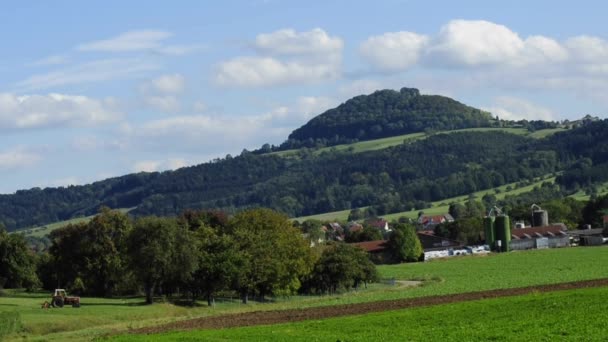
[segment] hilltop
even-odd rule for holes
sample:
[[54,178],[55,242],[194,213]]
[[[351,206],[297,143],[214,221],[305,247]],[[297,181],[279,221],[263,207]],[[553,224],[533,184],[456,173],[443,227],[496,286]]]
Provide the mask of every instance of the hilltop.
[[421,95],[418,89],[412,88],[403,88],[399,91],[391,90],[380,90],[368,95],[360,95],[349,100],[335,108],[329,110],[311,119],[308,123],[292,132],[289,136],[287,141],[281,145],[280,149],[327,146],[375,139],[430,130],[440,131],[479,127],[489,127],[493,121],[490,113],[468,106],[450,98],[436,95]]

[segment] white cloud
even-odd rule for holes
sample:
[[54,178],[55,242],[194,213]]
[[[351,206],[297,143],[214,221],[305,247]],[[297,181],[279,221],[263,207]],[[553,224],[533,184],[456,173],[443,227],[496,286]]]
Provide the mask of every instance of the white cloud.
[[131,51],[148,50],[162,47],[161,42],[172,36],[170,32],[155,30],[141,30],[139,31],[129,31],[108,39],[91,42],[79,45],[76,50],[85,51],[120,52]]
[[331,37],[323,30],[319,28],[306,32],[297,32],[292,29],[284,29],[269,33],[258,35],[255,40],[254,47],[263,54],[272,55],[321,55],[325,58],[341,53],[343,46],[343,41],[337,37]]
[[167,95],[163,96],[146,96],[143,101],[150,107],[154,108],[162,112],[167,113],[174,113],[178,112],[181,108],[181,104],[177,97],[172,95]]
[[185,87],[185,78],[179,74],[167,74],[146,82],[141,86],[140,90],[144,98],[144,102],[149,106],[162,112],[171,113],[177,112],[181,109],[181,105],[180,101],[176,95],[182,93]]
[[394,71],[405,70],[417,63],[421,54],[428,43],[429,39],[427,36],[409,32],[389,32],[382,35],[370,37],[360,45],[359,51],[363,58],[378,69],[386,71]]
[[169,170],[173,170],[184,167],[190,165],[185,159],[181,158],[169,158],[171,159],[159,160],[149,160],[139,161],[134,164],[132,168],[133,172],[155,172]]
[[296,83],[308,83],[317,82],[325,80],[332,80],[338,78],[340,73],[339,66],[332,63],[328,64],[310,64],[298,61],[292,62],[283,62],[274,58],[264,57],[239,57],[218,65],[215,79],[217,84],[225,86],[255,87],[281,85]]
[[42,159],[41,156],[35,153],[27,151],[24,147],[17,147],[9,150],[0,151],[0,170],[9,170],[18,169],[31,166],[35,164]]
[[324,31],[318,28],[307,32],[299,33],[290,29],[281,30],[266,34],[259,34],[252,46],[261,56],[241,56],[220,63],[216,66],[215,81],[220,86],[255,87],[272,86],[299,83],[309,83],[337,79],[341,73],[341,66],[343,42],[340,38],[330,36]]
[[104,59],[85,63],[42,74],[34,75],[17,83],[17,87],[21,90],[29,90],[44,89],[59,86],[71,85],[85,83],[114,80],[127,79],[142,75],[150,71],[159,69],[160,65],[154,62],[138,59]]
[[37,95],[26,95],[20,96],[10,93],[0,93],[0,128],[11,129],[19,129],[38,128],[54,126],[81,126],[102,124],[118,120],[123,115],[114,109],[114,100],[110,98],[103,100],[99,100],[83,96],[59,94]]
[[566,40],[565,44],[574,58],[578,61],[595,63],[604,62],[608,59],[608,41],[602,39],[597,37],[589,36],[578,36]]
[[514,62],[521,65],[561,62],[566,61],[569,57],[568,51],[555,40],[542,36],[529,36],[524,42],[524,47],[522,50],[521,54]]
[[163,75],[149,82],[146,87],[150,90],[158,93],[165,94],[175,94],[180,93],[184,90],[185,84],[185,79],[182,75],[178,74],[166,74],[168,75]]
[[518,56],[524,47],[524,43],[518,35],[505,26],[482,20],[469,21],[465,20],[452,20],[441,28],[438,36],[434,38],[427,52],[430,62],[435,65],[454,66],[474,66],[507,63]]
[[498,115],[501,119],[512,120],[520,120],[524,119],[529,120],[540,120],[551,121],[558,120],[557,114],[550,109],[543,107],[523,99],[509,96],[502,96],[496,98],[492,106],[483,109],[489,111],[495,116]]

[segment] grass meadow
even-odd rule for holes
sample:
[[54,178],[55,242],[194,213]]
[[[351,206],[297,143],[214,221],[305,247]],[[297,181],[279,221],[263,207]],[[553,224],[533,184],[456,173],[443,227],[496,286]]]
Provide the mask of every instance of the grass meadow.
[[[180,306],[167,303],[156,303],[150,306],[143,305],[144,299],[140,297],[107,299],[95,298],[82,298],[82,307],[42,310],[39,305],[50,296],[45,293],[30,294],[22,292],[8,291],[0,298],[0,316],[12,312],[19,315],[18,332],[10,335],[8,340],[57,341],[75,341],[88,340],[110,333],[121,333],[133,328],[151,326],[176,320],[230,313],[322,306],[426,296],[557,283],[581,280],[608,278],[608,247],[577,247],[569,248],[515,252],[482,256],[468,256],[420,263],[379,266],[381,277],[403,280],[424,280],[423,286],[411,288],[377,284],[366,290],[349,292],[341,295],[279,298],[273,303],[255,303],[241,305],[236,300],[232,302],[219,302],[215,308],[209,308],[203,304],[193,307]],[[608,303],[603,307],[608,309]]]

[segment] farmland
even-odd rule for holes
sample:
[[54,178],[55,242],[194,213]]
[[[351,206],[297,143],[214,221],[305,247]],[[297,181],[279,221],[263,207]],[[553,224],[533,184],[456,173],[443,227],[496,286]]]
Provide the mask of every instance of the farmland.
[[[429,296],[557,283],[593,279],[608,278],[608,248],[572,248],[518,252],[480,257],[465,257],[421,263],[380,266],[381,277],[408,280],[423,280],[425,285],[413,288],[377,285],[363,291],[346,293],[342,295],[282,298],[271,304],[257,303],[242,306],[238,302],[220,303],[213,310],[202,305],[193,308],[164,303],[157,303],[151,306],[143,305],[143,298],[121,298],[115,299],[83,298],[80,310],[71,308],[44,310],[39,309],[40,303],[48,298],[48,294],[9,293],[0,299],[0,312],[19,312],[24,330],[20,335],[35,340],[44,336],[44,340],[80,340],[113,332],[117,333],[139,327],[152,326],[177,320],[229,313],[312,307]],[[447,312],[458,312],[461,304],[445,305]],[[440,310],[438,306],[414,310],[432,310]],[[291,330],[298,331],[301,326],[296,324]],[[281,333],[277,337],[289,336],[288,332]],[[221,338],[221,334],[214,337],[209,334],[209,338]],[[411,315],[407,309],[402,315]],[[316,324],[313,322],[305,322],[300,324]],[[378,331],[379,339],[384,332]],[[232,338],[239,339],[238,333]],[[366,339],[363,334],[359,339]],[[551,296],[560,294],[547,294]]]
[[320,340],[325,341],[345,340],[352,341],[380,341],[479,340],[518,340],[522,339],[535,340],[603,340],[608,331],[603,318],[606,307],[602,300],[608,293],[608,287],[548,293],[535,293],[521,296],[481,300],[352,316],[274,325],[215,330],[210,330],[179,332],[157,335],[125,335],[111,340],[122,341],[143,341],[156,340],[160,341],[189,340],[222,341],[230,340],[281,341],[287,340],[298,341]]

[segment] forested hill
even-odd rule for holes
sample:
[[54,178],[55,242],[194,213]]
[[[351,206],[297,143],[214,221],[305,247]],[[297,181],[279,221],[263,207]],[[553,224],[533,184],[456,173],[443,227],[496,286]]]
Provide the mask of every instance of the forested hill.
[[188,208],[221,208],[229,211],[258,206],[270,207],[292,216],[300,216],[372,205],[379,209],[378,214],[407,210],[423,207],[425,203],[532,178],[558,171],[565,171],[558,179],[558,183],[573,189],[608,180],[608,120],[603,120],[537,140],[524,136],[497,131],[485,132],[459,132],[430,135],[426,138],[380,150],[356,153],[346,150],[329,150],[319,154],[303,148],[296,156],[284,157],[274,154],[259,155],[250,153],[162,173],[138,173],[110,179],[83,186],[24,190],[12,195],[0,195],[0,220],[9,230],[48,223],[96,213],[101,205],[117,208],[135,208],[131,213],[135,215],[175,215]]
[[287,141],[280,146],[281,150],[305,147],[331,146],[341,144],[431,130],[440,131],[466,128],[490,126],[492,117],[489,113],[465,105],[448,97],[433,95],[420,95],[419,90],[412,88],[403,88],[399,91],[391,90],[381,90],[368,95],[357,96],[336,107],[327,111],[311,120],[306,124],[292,132]]

